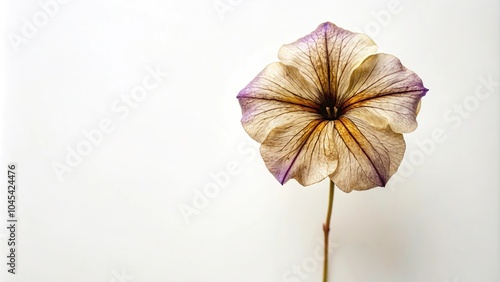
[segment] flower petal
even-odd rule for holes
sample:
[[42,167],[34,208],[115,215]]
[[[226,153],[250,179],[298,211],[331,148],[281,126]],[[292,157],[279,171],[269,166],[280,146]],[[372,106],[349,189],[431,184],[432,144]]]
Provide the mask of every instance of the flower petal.
[[355,117],[351,117],[344,115],[335,121],[334,141],[337,147],[339,156],[337,168],[334,173],[330,175],[330,179],[344,192],[350,192],[353,190],[365,190],[379,186],[385,186],[390,177],[395,173],[403,157],[405,149],[405,143],[402,134],[393,132],[387,125],[385,128],[375,128],[368,123]]
[[280,183],[283,184],[293,177],[302,185],[307,186],[316,183],[326,178],[335,170],[337,162],[337,155],[332,133],[334,122],[317,119],[309,119],[300,121],[274,129],[269,135],[263,143],[260,150],[267,167]]
[[315,89],[299,72],[296,68],[279,63],[272,63],[265,68],[262,72],[239,93],[237,97],[242,109],[242,121],[243,126],[249,135],[255,140],[262,143],[268,135],[271,130],[289,123],[293,123],[304,118],[318,117],[318,103],[320,95]]
[[368,56],[375,53],[377,46],[368,36],[351,32],[338,27],[331,23],[327,22],[320,25],[315,31],[291,44],[284,45],[279,52],[279,58],[285,64],[297,67],[325,96],[335,100],[338,93],[344,93],[349,85],[349,78],[353,70]]
[[378,118],[375,123],[389,124],[393,131],[401,133],[412,132],[417,126],[416,117],[418,110],[420,99],[426,94],[427,90],[423,85],[422,80],[413,72],[405,68],[397,58],[391,55],[385,54],[378,54],[368,57],[352,74],[349,88],[346,94],[339,103],[344,112],[349,112],[363,118],[367,115],[371,115]]

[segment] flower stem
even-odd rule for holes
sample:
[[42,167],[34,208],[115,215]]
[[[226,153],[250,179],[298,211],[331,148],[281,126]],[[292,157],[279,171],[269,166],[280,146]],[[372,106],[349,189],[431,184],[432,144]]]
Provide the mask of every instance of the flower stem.
[[324,256],[323,277],[323,282],[327,282],[328,280],[328,259],[329,241],[330,223],[333,203],[334,197],[334,190],[335,184],[330,179],[329,200],[327,215],[326,222],[323,226],[324,236]]

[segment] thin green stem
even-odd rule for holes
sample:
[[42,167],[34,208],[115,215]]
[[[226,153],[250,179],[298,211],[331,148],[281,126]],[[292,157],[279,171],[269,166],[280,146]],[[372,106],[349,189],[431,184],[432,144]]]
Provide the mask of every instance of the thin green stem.
[[328,280],[328,260],[329,240],[330,224],[333,204],[334,196],[334,190],[335,184],[330,179],[329,200],[327,215],[326,222],[323,226],[324,236],[324,256],[323,277],[323,282],[327,282]]

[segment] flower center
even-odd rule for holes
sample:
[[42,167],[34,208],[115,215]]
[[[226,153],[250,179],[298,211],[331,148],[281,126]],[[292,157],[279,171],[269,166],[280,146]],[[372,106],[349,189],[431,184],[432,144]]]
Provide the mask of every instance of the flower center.
[[322,115],[324,119],[329,120],[334,120],[338,118],[339,116],[339,112],[336,106],[323,106],[321,107],[320,108],[320,114]]

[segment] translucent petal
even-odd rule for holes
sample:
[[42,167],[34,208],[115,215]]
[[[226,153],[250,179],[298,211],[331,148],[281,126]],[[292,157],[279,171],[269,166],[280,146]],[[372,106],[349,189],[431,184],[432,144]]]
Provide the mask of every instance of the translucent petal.
[[412,132],[417,126],[416,117],[420,100],[425,95],[427,91],[419,77],[413,72],[405,68],[401,63],[399,59],[391,55],[385,54],[377,54],[369,57],[352,73],[349,88],[346,93],[341,97],[340,106],[344,111],[361,118],[375,121],[374,126],[389,124],[393,131],[400,133]]
[[306,186],[316,183],[326,178],[335,170],[338,158],[332,132],[333,132],[334,121],[326,121],[319,119],[309,119],[300,121],[274,129],[269,135],[263,143],[261,147],[261,154],[268,168],[278,181],[283,184],[294,177],[301,185]]
[[352,72],[363,60],[376,51],[377,47],[373,41],[368,36],[351,32],[338,27],[331,23],[327,22],[320,25],[315,31],[291,44],[284,45],[279,52],[279,57],[282,62],[287,65],[295,66],[325,95],[325,99],[333,99],[334,105],[338,95],[336,94],[345,92],[349,85],[349,79]]
[[296,68],[278,63],[274,63],[269,65],[251,82],[241,91],[237,97],[242,109],[242,122],[243,126],[249,135],[258,142],[262,143],[272,129],[306,118],[318,118],[318,103],[320,96],[316,89],[299,72]]
[[330,179],[343,191],[348,192],[355,190],[365,190],[376,187],[385,185],[389,179],[396,171],[403,157],[405,149],[405,143],[402,134],[393,132],[387,125],[385,128],[376,128],[365,121],[357,118],[346,115],[335,121],[333,138],[338,152],[338,166],[334,173],[330,175]]

